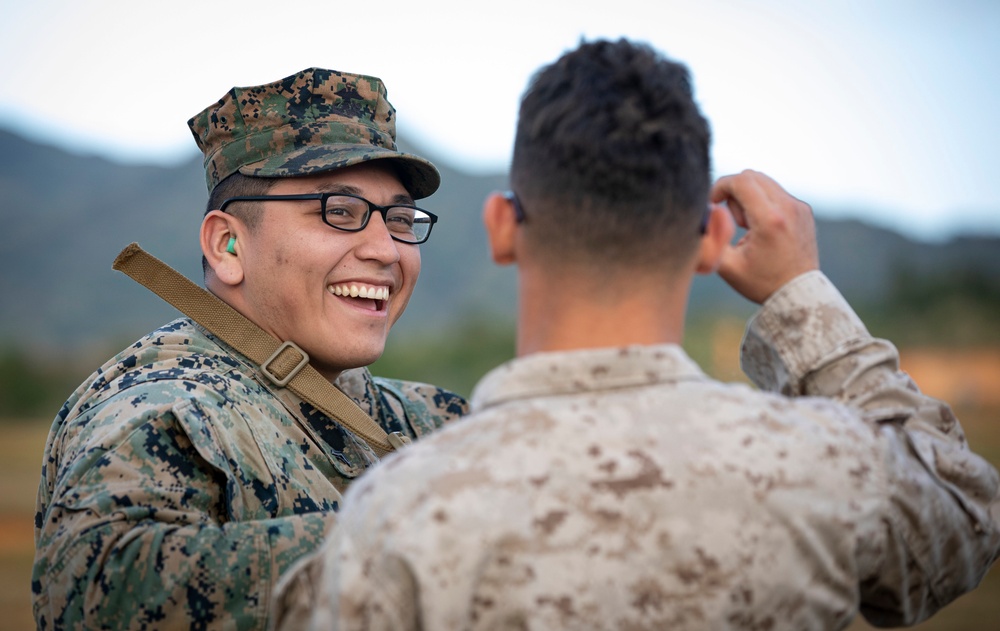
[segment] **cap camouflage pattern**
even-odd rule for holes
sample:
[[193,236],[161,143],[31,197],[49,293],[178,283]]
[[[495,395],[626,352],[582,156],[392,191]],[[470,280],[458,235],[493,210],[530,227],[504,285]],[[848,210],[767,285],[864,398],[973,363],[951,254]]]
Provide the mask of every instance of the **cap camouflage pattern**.
[[318,68],[310,68],[265,86],[234,87],[216,103],[190,119],[188,124],[203,155],[209,192],[222,180],[237,171],[247,176],[284,177],[304,175],[341,168],[376,159],[391,159],[396,166],[403,184],[415,199],[427,197],[439,187],[440,175],[432,163],[415,155],[398,152],[395,142],[395,110],[388,100],[385,86],[379,78]]

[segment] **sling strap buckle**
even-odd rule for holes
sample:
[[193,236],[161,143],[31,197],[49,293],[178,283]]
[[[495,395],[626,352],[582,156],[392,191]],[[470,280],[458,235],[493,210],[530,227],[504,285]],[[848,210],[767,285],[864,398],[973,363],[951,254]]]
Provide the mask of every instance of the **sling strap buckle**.
[[[276,349],[272,355],[259,366],[260,373],[273,383],[279,387],[284,387],[298,374],[301,369],[309,363],[309,358],[308,354],[292,341],[285,341]],[[301,358],[287,373],[282,379],[272,366],[272,362],[276,362],[287,348],[299,354]],[[282,359],[282,363],[287,363],[287,357]],[[285,367],[280,365],[279,370]]]

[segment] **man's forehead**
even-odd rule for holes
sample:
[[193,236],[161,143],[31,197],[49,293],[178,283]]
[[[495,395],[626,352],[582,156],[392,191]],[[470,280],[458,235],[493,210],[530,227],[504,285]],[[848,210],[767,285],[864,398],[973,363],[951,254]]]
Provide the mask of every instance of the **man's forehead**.
[[393,200],[403,199],[412,201],[412,197],[406,189],[391,164],[379,164],[380,160],[309,176],[282,178],[272,191],[279,190],[284,192],[307,193],[345,193],[362,196],[376,189],[382,190],[392,196]]

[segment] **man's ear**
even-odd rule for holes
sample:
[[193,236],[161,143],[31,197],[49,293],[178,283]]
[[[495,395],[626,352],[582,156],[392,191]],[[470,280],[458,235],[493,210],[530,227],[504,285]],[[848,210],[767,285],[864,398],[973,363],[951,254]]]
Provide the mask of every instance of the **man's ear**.
[[512,202],[500,193],[491,193],[484,202],[483,221],[487,234],[490,251],[493,261],[499,265],[508,265],[516,262],[515,244],[517,233],[517,222]]
[[735,223],[731,214],[728,209],[721,205],[711,204],[705,230],[698,250],[696,272],[700,274],[710,274],[715,272],[718,268],[724,253],[729,247],[735,233]]
[[225,285],[236,286],[242,282],[244,275],[241,254],[243,245],[238,235],[246,235],[246,230],[240,221],[231,215],[218,210],[212,210],[204,218],[200,232],[200,241],[202,252],[215,276]]

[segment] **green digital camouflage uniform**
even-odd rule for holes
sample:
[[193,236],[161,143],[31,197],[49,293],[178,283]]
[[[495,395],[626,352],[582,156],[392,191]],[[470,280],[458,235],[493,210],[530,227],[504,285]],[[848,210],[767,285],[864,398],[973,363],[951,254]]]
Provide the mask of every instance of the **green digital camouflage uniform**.
[[873,339],[825,276],[815,271],[792,281],[768,300],[749,327],[742,354],[745,371],[768,393],[708,379],[676,344],[531,354],[494,369],[475,389],[470,417],[387,459],[348,491],[337,528],[317,555],[305,559],[280,582],[275,613],[279,629],[404,630],[427,629],[497,630],[616,629],[827,631],[846,628],[858,611],[880,626],[912,625],[977,585],[1000,552],[1000,480],[995,469],[970,450],[948,406],[922,394],[898,367],[896,350],[886,341]]
[[[280,572],[316,546],[331,523],[346,485],[378,459],[368,446],[286,390],[264,382],[248,359],[188,320],[181,318],[144,338],[106,364],[76,391],[56,418],[46,446],[36,516],[36,555],[32,583],[36,621],[40,629],[262,629],[267,623],[270,592]],[[396,150],[395,111],[379,78],[318,68],[311,68],[262,86],[235,87],[188,122],[203,155],[209,192],[232,173],[273,179],[326,172],[372,160],[388,161],[414,200],[431,195],[441,182],[436,168],[425,159]],[[458,396],[427,385],[372,378],[365,368],[344,372],[336,383],[389,433],[398,431],[415,438],[462,414],[467,404]]]
[[[264,629],[271,589],[280,572],[319,543],[349,482],[378,460],[369,447],[289,392],[263,380],[249,361],[183,317],[148,335],[105,364],[72,395],[56,418],[46,445],[36,518],[36,558],[32,582],[36,621],[40,629],[153,628]],[[366,369],[348,371],[337,383],[388,432],[400,431],[414,439],[463,414],[465,401],[433,386],[372,378]]]

